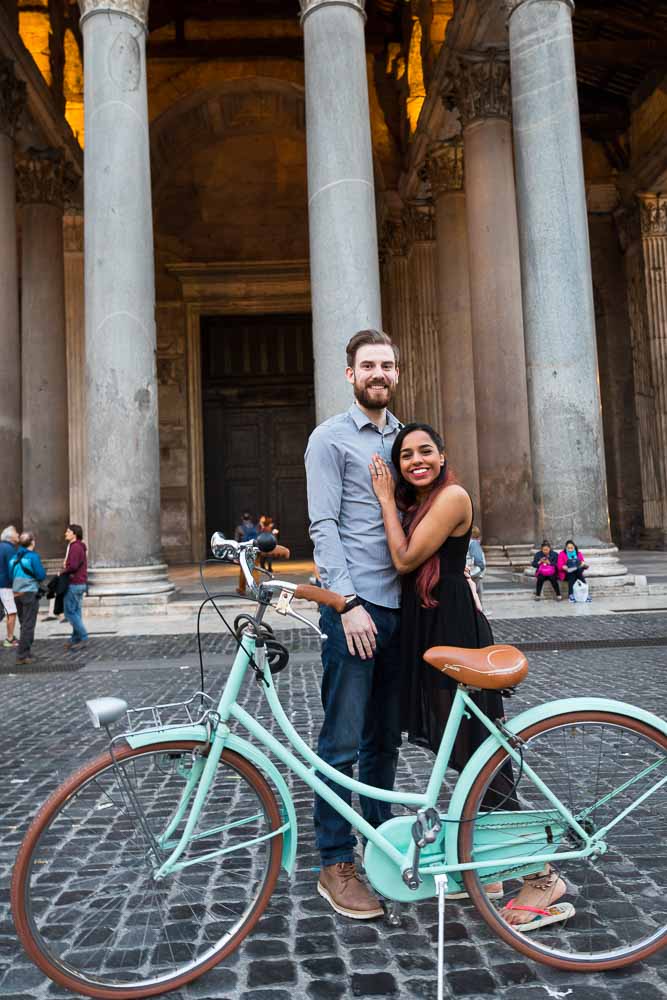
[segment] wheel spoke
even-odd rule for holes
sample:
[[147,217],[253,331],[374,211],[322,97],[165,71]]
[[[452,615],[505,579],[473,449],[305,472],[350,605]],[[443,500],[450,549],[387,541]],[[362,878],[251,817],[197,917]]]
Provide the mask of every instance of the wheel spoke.
[[[253,766],[232,754],[223,755],[196,828],[204,833],[192,838],[179,860],[196,862],[158,881],[154,873],[181,838],[187,815],[169,837],[171,846],[155,858],[155,843],[176,813],[188,778],[192,744],[126,752],[113,764],[110,759],[65,794],[53,793],[58,803],[34,834],[30,830],[25,838],[31,845],[15,877],[14,905],[24,912],[29,931],[24,944],[49,975],[51,967],[72,977],[79,992],[108,987],[110,996],[121,987],[157,993],[193,979],[204,964],[242,940],[265,906],[279,870],[282,836],[266,836],[282,824],[274,797]],[[34,955],[33,940],[38,943],[39,955]]]
[[[667,941],[667,918],[664,906],[664,852],[659,849],[667,820],[667,787],[656,788],[656,769],[666,762],[667,741],[663,735],[634,720],[598,713],[580,713],[537,724],[524,734],[526,762],[582,824],[589,836],[602,830],[602,855],[554,862],[568,888],[561,902],[573,904],[574,911],[569,918],[522,934],[509,926],[501,911],[521,887],[518,877],[530,869],[503,870],[505,898],[495,907],[480,894],[480,877],[472,872],[468,877],[469,889],[485,919],[527,955],[568,969],[588,964],[611,969],[651,953]],[[562,830],[563,820],[531,781],[524,776],[517,791],[521,810],[544,810],[544,842],[533,854],[560,854],[583,849],[584,843],[574,830],[553,836],[553,829]],[[498,857],[510,854],[510,841],[521,835],[521,812],[513,825],[511,814],[505,812],[506,823],[499,819],[492,829],[488,811],[468,831],[462,827],[460,838],[462,857],[468,858],[480,836],[493,836]],[[502,752],[483,770],[470,793],[463,816],[474,816],[473,799],[480,803],[503,762]],[[604,829],[634,803],[639,803],[608,831]]]

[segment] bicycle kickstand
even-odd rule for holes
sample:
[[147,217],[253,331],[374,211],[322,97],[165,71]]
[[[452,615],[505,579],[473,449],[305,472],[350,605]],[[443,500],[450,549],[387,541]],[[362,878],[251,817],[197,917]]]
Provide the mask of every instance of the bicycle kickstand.
[[437,992],[437,1000],[444,1000],[444,985],[445,965],[444,960],[445,900],[448,882],[448,875],[435,875],[434,878],[436,884],[438,900],[438,943],[437,966],[438,983]]
[[402,925],[401,903],[398,901],[387,898],[386,901],[386,919],[388,924],[393,927],[398,927]]

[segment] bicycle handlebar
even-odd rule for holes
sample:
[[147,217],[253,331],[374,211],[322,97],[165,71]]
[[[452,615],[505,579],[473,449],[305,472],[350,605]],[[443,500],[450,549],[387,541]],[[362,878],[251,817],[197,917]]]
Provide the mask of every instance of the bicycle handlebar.
[[326,589],[312,585],[306,584],[301,584],[296,587],[294,594],[295,597],[313,602],[322,605],[328,606],[340,614],[344,612],[346,604],[346,598],[342,595]]

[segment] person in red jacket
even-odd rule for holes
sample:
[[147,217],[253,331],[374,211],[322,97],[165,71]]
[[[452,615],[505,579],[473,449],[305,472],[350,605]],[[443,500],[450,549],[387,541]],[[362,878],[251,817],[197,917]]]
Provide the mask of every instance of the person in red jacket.
[[68,543],[68,550],[64,565],[64,572],[69,576],[69,585],[64,597],[64,606],[65,618],[72,625],[73,633],[65,648],[69,650],[80,648],[81,644],[87,642],[88,634],[83,623],[82,610],[83,598],[87,589],[87,549],[83,539],[83,528],[77,524],[69,524],[64,536]]

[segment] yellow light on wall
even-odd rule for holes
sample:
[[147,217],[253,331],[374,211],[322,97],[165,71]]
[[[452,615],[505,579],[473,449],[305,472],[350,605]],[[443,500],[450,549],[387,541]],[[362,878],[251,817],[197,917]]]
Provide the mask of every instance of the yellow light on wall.
[[83,68],[79,50],[76,40],[71,30],[67,28],[64,39],[64,54],[65,58],[64,75],[65,117],[82,148],[84,144],[84,113],[83,90]]
[[409,48],[407,71],[408,95],[406,102],[406,113],[408,118],[411,135],[415,132],[421,110],[426,94],[424,82],[421,46],[422,46],[422,31],[420,21],[414,18]]
[[[24,44],[31,54],[40,72],[49,87],[52,81],[49,54],[50,22],[48,12],[48,0],[37,0],[36,3],[31,4],[32,10],[19,10],[19,34]],[[44,11],[33,9],[38,6]]]

